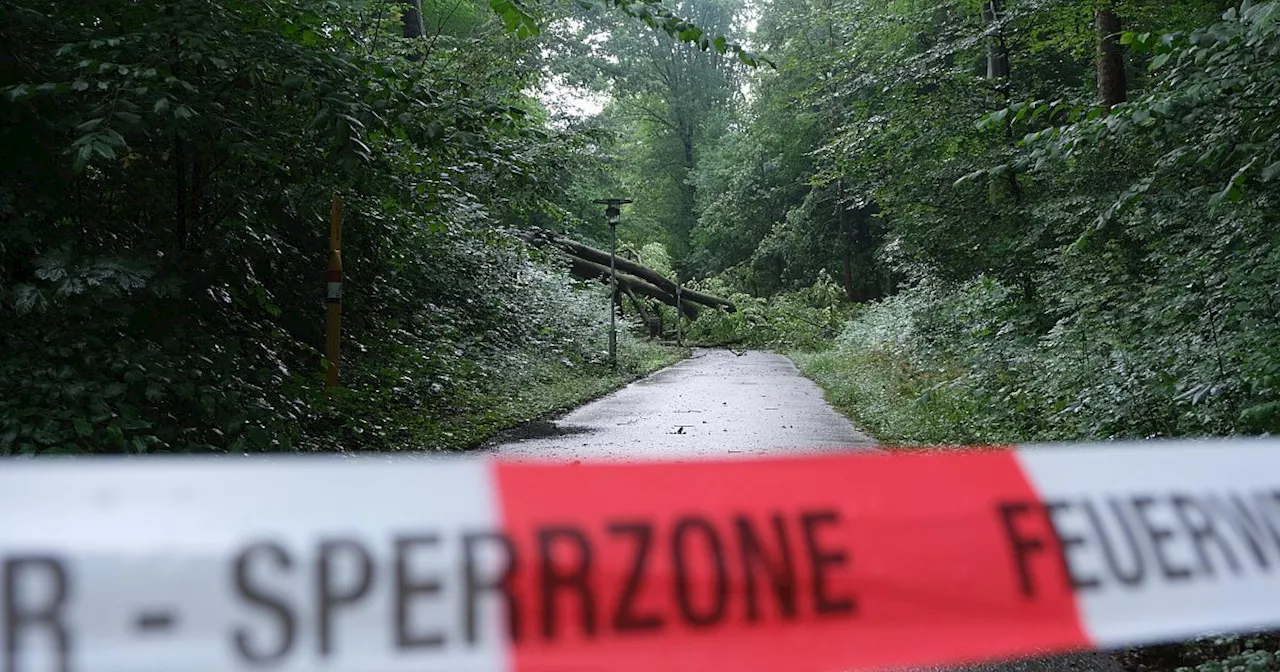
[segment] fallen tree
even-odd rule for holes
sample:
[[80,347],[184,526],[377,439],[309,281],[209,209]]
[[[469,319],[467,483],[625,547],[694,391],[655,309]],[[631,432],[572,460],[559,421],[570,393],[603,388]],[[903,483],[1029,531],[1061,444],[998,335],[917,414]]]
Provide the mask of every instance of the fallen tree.
[[[597,279],[600,267],[604,272],[604,279],[608,280],[609,253],[542,229],[534,229],[519,235],[522,240],[536,247],[552,246],[572,260],[574,276],[584,279]],[[617,257],[614,264],[619,273],[619,284],[622,289],[624,275],[628,276],[627,282],[635,293],[650,297],[675,307],[678,285],[658,272],[629,259]],[[697,314],[691,303],[715,309],[724,309],[732,312],[737,310],[731,301],[679,286],[681,311],[692,320]],[[646,285],[646,289],[637,288],[636,282]]]
[[[677,305],[676,297],[657,286],[631,274],[619,272],[616,275],[620,294],[643,296],[660,301],[674,307]],[[585,280],[597,280],[607,283],[611,277],[609,267],[585,259],[569,256],[571,264],[570,271],[575,277]],[[694,304],[683,300],[680,308],[685,317],[691,320],[696,319],[698,312]]]

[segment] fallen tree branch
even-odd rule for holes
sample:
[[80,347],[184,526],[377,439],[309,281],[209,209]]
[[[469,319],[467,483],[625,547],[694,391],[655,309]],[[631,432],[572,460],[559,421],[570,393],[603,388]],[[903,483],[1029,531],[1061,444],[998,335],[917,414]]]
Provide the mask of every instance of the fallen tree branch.
[[[652,298],[674,307],[676,306],[676,299],[673,295],[652,284],[630,274],[619,272],[617,278],[620,293],[631,293]],[[605,283],[609,283],[610,273],[609,267],[583,259],[570,256],[571,265],[570,270],[574,277],[585,280],[597,280]],[[682,302],[681,309],[687,319],[696,319],[698,312],[696,307],[691,302]]]
[[[607,269],[610,259],[609,253],[544,230],[535,229],[519,235],[522,240],[536,247],[551,245],[563,252],[570,257],[603,266]],[[658,299],[669,305],[675,306],[674,298],[677,288],[676,284],[656,271],[633,261],[619,257],[615,261],[617,269],[644,281],[672,297],[670,301]],[[736,306],[731,302],[718,297],[681,287],[681,304],[692,303],[716,309],[725,309],[731,312],[736,312]]]

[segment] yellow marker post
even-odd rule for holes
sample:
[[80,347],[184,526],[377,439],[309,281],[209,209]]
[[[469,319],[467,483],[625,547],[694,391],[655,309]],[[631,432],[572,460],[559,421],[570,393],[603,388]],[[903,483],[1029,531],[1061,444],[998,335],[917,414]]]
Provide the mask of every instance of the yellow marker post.
[[326,299],[327,309],[325,327],[325,357],[328,364],[326,372],[326,388],[337,387],[339,377],[341,315],[342,273],[341,248],[342,222],[342,200],[335,195],[332,204],[330,230],[330,250]]

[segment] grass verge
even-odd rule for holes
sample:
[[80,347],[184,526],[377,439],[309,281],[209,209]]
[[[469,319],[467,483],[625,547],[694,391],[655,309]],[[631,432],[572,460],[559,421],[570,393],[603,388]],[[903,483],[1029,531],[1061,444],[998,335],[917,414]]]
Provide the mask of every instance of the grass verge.
[[690,349],[666,346],[646,341],[620,342],[617,371],[601,365],[569,366],[555,358],[539,358],[499,386],[493,393],[470,402],[471,410],[450,417],[428,430],[422,438],[429,442],[428,447],[433,450],[454,450],[475,448],[501,432],[526,423],[555,416],[671,365],[689,356]]
[[789,352],[789,356],[804,375],[823,388],[830,404],[886,446],[902,449],[919,446],[977,445],[987,441],[971,419],[977,416],[970,400],[949,392],[935,377],[913,369],[884,351],[843,349],[839,347],[816,352]]
[[603,353],[592,353],[589,359],[551,347],[506,353],[484,365],[458,366],[458,372],[421,380],[412,375],[412,369],[393,356],[380,359],[380,376],[353,377],[357,382],[331,391],[323,412],[313,420],[309,434],[313,441],[304,452],[347,452],[460,451],[477,447],[499,433],[525,423],[553,416],[618,388],[689,356],[690,350],[638,339],[625,331],[620,333],[617,370],[610,368]]

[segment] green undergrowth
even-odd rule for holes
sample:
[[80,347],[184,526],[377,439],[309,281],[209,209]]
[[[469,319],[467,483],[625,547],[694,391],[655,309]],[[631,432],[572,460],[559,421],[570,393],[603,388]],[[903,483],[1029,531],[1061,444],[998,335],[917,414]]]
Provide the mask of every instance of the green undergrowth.
[[1264,635],[1213,637],[1182,644],[1168,644],[1127,651],[1117,654],[1119,660],[1130,672],[1269,672],[1280,668],[1280,636]]
[[[886,443],[939,445],[1111,440],[1267,434],[1280,430],[1280,414],[1276,414],[1280,353],[1275,346],[1276,325],[1246,318],[1255,305],[1238,300],[1211,321],[1200,314],[1170,310],[1155,287],[1146,291],[1143,306],[1103,306],[1050,320],[1027,305],[1018,292],[988,277],[962,283],[925,281],[886,300],[864,306],[826,350],[793,354],[799,368],[827,390],[831,402]],[[1247,297],[1258,287],[1242,280],[1229,287],[1232,293]],[[1046,283],[1044,294],[1061,289]]]
[[605,394],[687,357],[690,350],[639,339],[626,332],[620,334],[617,370],[610,368],[603,350],[587,358],[549,350],[527,350],[506,357],[503,367],[494,367],[485,384],[471,381],[433,399],[393,388],[372,389],[357,387],[337,394],[326,417],[332,425],[312,434],[325,437],[326,444],[315,449],[344,451],[344,444],[361,445],[363,450],[398,451],[450,451],[472,449],[505,430],[527,422],[553,416]]
[[514,375],[484,400],[475,411],[450,417],[430,427],[423,438],[427,447],[441,449],[475,447],[498,433],[524,423],[557,415],[608,393],[686,358],[691,351],[642,340],[620,339],[617,370],[613,370],[602,362],[583,366],[566,366],[564,362],[548,358],[534,359],[528,368]]
[[[844,327],[839,336],[820,349],[793,350],[788,353],[801,372],[824,389],[831,404],[884,444],[900,446],[937,446],[994,443],[1013,438],[993,417],[992,406],[961,386],[968,372],[965,362],[942,344],[957,345],[955,339],[948,340],[937,329],[956,325],[956,321],[942,317],[944,310],[958,304],[962,299],[932,286],[908,291],[881,302],[865,306]],[[975,344],[964,344],[959,351]]]
[[788,293],[766,298],[752,296],[719,278],[694,283],[698,289],[729,298],[735,305],[736,311],[703,310],[697,319],[688,325],[684,334],[686,342],[701,346],[760,349],[789,349],[812,350],[824,347],[836,337],[852,313],[851,305],[847,302],[843,291],[828,274],[823,273],[811,286]]
[[935,395],[928,399],[922,392],[929,387],[929,378],[911,370],[882,353],[843,351],[835,348],[816,352],[792,352],[788,353],[802,373],[824,389],[830,403],[882,443],[892,445],[963,445],[977,442],[971,432],[964,430],[966,404],[952,397]]
[[[1021,293],[987,277],[961,283],[925,280],[885,300],[861,307],[836,339],[820,350],[789,352],[801,371],[824,388],[831,403],[883,443],[902,451],[916,447],[1275,434],[1280,428],[1276,407],[1280,361],[1275,323],[1248,319],[1257,306],[1242,299],[1262,290],[1226,259],[1224,275],[1241,278],[1224,288],[1224,308],[1211,316],[1172,308],[1162,298],[1162,290],[1187,282],[1173,270],[1149,274],[1140,302],[1108,305],[1103,299],[1087,305],[1089,310],[1047,319],[1030,308]],[[1256,636],[1231,636],[1120,651],[1114,655],[1128,672],[1261,672],[1280,669],[1280,635],[1272,633]],[[1043,295],[1066,290],[1047,282],[1039,288]],[[1105,295],[1099,291],[1081,295],[1081,304]]]

